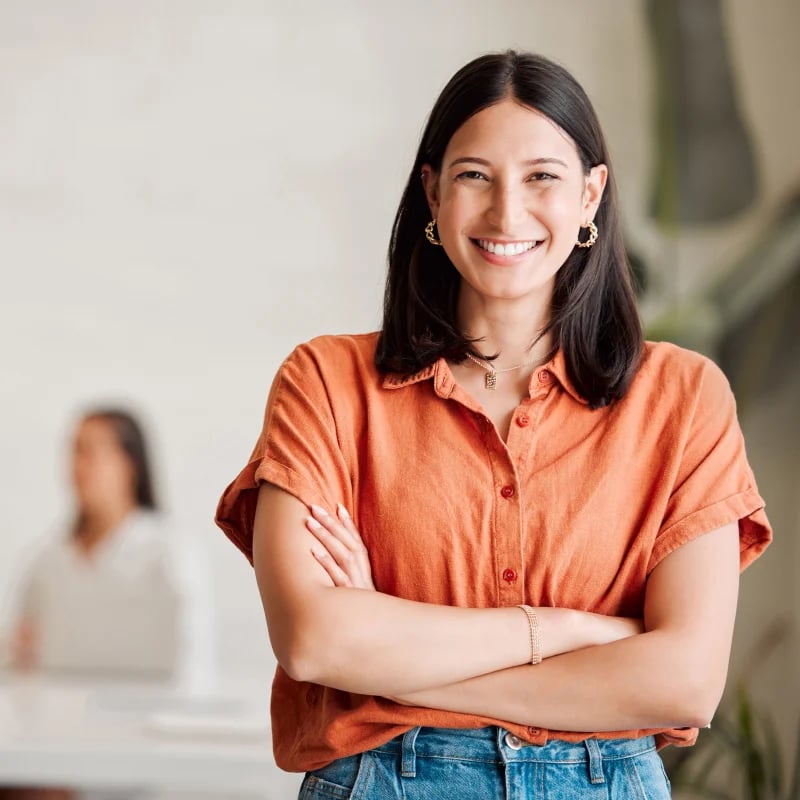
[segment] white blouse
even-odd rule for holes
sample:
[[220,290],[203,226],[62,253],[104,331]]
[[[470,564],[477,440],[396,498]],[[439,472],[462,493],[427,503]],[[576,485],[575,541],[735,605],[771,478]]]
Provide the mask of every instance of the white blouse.
[[88,554],[77,547],[71,535],[60,535],[48,541],[35,557],[22,583],[17,618],[30,620],[36,629],[39,666],[43,669],[168,674],[189,682],[208,678],[212,665],[207,573],[197,551],[176,542],[176,536],[159,513],[137,510]]

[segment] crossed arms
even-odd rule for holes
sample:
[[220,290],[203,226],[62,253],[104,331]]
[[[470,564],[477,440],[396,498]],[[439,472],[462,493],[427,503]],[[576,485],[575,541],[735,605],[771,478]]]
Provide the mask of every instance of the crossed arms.
[[[527,618],[518,608],[468,609],[414,602],[335,580],[311,548],[319,550],[320,540],[307,527],[308,509],[294,497],[270,484],[261,484],[254,526],[253,559],[271,642],[278,661],[290,677],[357,693],[386,696],[401,703],[480,715],[538,727],[575,731],[610,731],[646,728],[700,727],[709,723],[720,700],[726,677],[738,591],[739,561],[738,526],[734,522],[691,541],[660,561],[647,581],[643,622],[559,608],[539,608],[544,662],[531,667]],[[341,519],[320,517],[325,527],[346,539]]]

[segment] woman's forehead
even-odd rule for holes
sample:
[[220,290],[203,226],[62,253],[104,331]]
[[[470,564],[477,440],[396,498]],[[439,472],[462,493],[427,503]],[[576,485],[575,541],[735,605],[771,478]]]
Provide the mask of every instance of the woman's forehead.
[[78,426],[76,433],[76,438],[85,441],[112,440],[116,441],[116,435],[112,425],[108,420],[98,417],[89,417],[81,422]]
[[580,161],[577,149],[571,137],[548,116],[511,98],[507,98],[480,111],[469,118],[458,128],[449,141],[444,155],[443,166],[447,167],[452,159],[474,156],[487,160],[502,159],[534,160],[549,157],[558,157],[569,165],[579,165]]

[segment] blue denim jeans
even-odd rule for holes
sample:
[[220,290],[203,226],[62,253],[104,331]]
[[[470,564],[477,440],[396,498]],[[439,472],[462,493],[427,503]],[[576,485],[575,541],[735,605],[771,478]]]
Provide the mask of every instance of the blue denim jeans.
[[664,800],[670,798],[670,786],[652,737],[638,739],[588,740],[577,745],[554,739],[543,746],[528,745],[503,729],[495,727],[467,730],[417,727],[379,747],[354,756],[342,758],[325,767],[305,774],[298,800],[546,800],[571,800],[578,798],[601,800]]

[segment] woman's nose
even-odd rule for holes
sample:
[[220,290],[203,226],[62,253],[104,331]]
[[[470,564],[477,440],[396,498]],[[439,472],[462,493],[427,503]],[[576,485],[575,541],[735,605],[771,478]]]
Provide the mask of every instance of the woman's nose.
[[517,234],[521,222],[527,214],[526,199],[524,193],[515,188],[498,184],[492,194],[492,202],[489,211],[490,222],[501,232],[508,234]]

